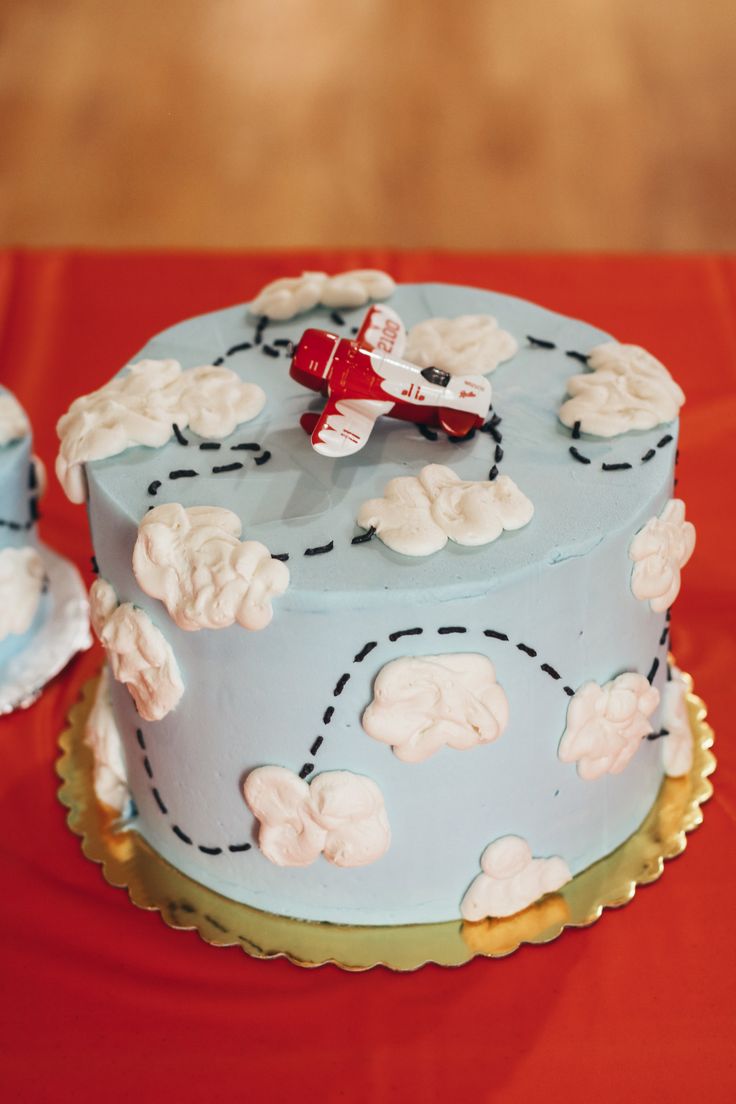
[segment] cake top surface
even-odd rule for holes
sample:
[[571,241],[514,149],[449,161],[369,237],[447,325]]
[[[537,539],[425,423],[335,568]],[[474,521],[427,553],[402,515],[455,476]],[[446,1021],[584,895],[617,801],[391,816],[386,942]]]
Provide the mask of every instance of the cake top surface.
[[[639,528],[643,503],[670,481],[670,467],[657,458],[676,447],[677,420],[608,437],[575,434],[557,418],[571,377],[584,368],[569,352],[585,355],[611,338],[600,330],[516,298],[477,289],[436,284],[398,286],[388,302],[409,329],[428,319],[490,314],[518,342],[518,351],[487,376],[492,388],[492,411],[499,419],[492,432],[477,432],[470,440],[452,440],[437,426],[426,436],[416,424],[380,416],[365,447],[352,456],[333,459],[315,452],[298,419],[306,411],[320,411],[326,401],[290,378],[288,342],[296,344],[305,329],[313,327],[351,338],[365,317],[366,307],[334,311],[321,306],[285,321],[260,324],[245,304],[188,320],[156,336],[131,361],[176,359],[184,369],[220,363],[265,392],[264,409],[225,438],[205,438],[187,428],[158,447],[137,446],[85,465],[91,491],[116,503],[137,527],[150,508],[176,502],[186,507],[217,506],[233,511],[242,522],[242,539],[260,541],[274,556],[288,556],[290,583],[279,608],[325,608],[349,595],[354,603],[390,601],[397,591],[418,591],[423,602],[485,593],[517,573],[584,555],[611,532]],[[364,502],[382,497],[389,481],[399,476],[418,476],[427,465],[445,465],[463,480],[486,481],[494,465],[499,476],[509,476],[534,507],[533,521],[478,547],[469,547],[449,541],[441,550],[427,556],[406,556],[375,538],[355,545],[352,540],[365,532],[356,522]]]

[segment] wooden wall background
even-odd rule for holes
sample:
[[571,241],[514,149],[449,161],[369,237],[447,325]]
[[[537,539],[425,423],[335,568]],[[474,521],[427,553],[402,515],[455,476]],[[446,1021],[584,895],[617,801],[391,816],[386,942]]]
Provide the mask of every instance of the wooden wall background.
[[736,247],[736,4],[731,0],[331,0],[0,0],[0,242],[37,245],[265,247],[307,244],[350,244],[515,249],[720,249]]

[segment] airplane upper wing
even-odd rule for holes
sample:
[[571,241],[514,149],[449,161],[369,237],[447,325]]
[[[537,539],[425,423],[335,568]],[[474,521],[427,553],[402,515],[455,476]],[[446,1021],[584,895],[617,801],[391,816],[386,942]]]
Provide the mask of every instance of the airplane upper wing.
[[370,307],[362,323],[355,340],[366,347],[383,353],[401,357],[405,348],[407,335],[403,321],[396,311],[384,303],[376,303]]
[[380,415],[390,413],[395,402],[363,399],[334,399],[330,397],[311,435],[312,446],[320,454],[334,458],[348,456],[360,450],[367,442],[376,420]]

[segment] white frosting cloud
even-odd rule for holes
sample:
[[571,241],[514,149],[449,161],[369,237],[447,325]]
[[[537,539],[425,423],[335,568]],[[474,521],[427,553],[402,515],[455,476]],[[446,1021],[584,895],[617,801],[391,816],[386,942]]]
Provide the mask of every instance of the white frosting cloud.
[[30,424],[25,412],[15,396],[8,392],[0,393],[0,446],[3,446],[11,441],[24,437],[30,432]]
[[370,778],[347,771],[329,771],[316,776],[309,784],[292,771],[278,766],[265,766],[252,771],[245,780],[244,794],[247,804],[260,822],[259,847],[267,859],[278,866],[308,866],[322,853],[333,864],[344,867],[362,866],[374,862],[386,852],[390,842],[390,830],[381,790]]
[[357,520],[359,525],[366,529],[374,527],[381,540],[390,548],[405,555],[424,556],[443,548],[449,538],[462,545],[473,546],[493,542],[503,531],[521,528],[528,523],[533,515],[533,505],[508,476],[502,475],[494,481],[463,481],[450,469],[441,465],[427,465],[417,477],[398,477],[387,483],[383,498],[369,500],[361,506]]
[[685,520],[685,503],[679,499],[670,499],[660,516],[651,518],[635,536],[629,550],[629,556],[634,562],[631,580],[631,589],[637,599],[644,601],[649,600],[651,609],[656,612],[662,612],[669,608],[679,593],[681,582],[681,569],[689,560],[694,550],[696,538],[695,528],[692,523]]
[[56,425],[61,444],[56,463],[57,475],[70,501],[81,503],[86,499],[83,463],[116,455],[135,445],[161,447],[172,437],[174,422],[182,429],[189,427],[201,436],[224,438],[231,434],[237,426],[252,419],[264,408],[265,394],[257,385],[244,382],[229,368],[206,366],[183,370],[176,360],[143,360],[133,365],[97,391],[77,399]]
[[285,592],[289,582],[289,571],[283,563],[272,558],[268,548],[256,541],[240,542],[241,524],[236,514],[222,507],[184,507],[176,502],[159,506],[147,513],[141,521],[133,555],[133,571],[144,593],[161,600],[178,627],[190,631],[206,628],[218,629],[230,626],[236,621],[247,630],[264,629],[272,619],[271,599]]
[[432,366],[443,369],[452,375],[485,374],[495,371],[499,364],[513,357],[518,350],[518,343],[512,334],[500,328],[496,319],[488,315],[464,315],[452,319],[442,318],[431,318],[417,324],[409,330],[404,358],[422,368]]
[[322,272],[304,272],[301,276],[280,278],[266,285],[258,294],[250,305],[250,313],[276,320],[286,320],[320,305],[332,308],[355,308],[374,300],[388,298],[395,290],[395,283],[389,275],[379,270],[353,270],[331,277]]
[[476,921],[491,917],[508,917],[526,908],[545,894],[557,891],[573,877],[565,861],[561,857],[533,858],[528,842],[517,836],[509,835],[496,840],[485,849],[481,858],[482,873],[475,878],[462,900],[461,915],[466,921]]
[[104,668],[98,682],[94,702],[85,726],[84,742],[91,748],[94,758],[93,778],[95,792],[100,801],[120,813],[128,803],[129,795],[127,776],[120,735],[114,716],[110,694],[109,669]]
[[18,635],[25,633],[30,627],[39,605],[45,577],[45,569],[40,556],[36,549],[28,546],[22,548],[6,547],[0,551],[0,642],[11,634]]
[[642,739],[652,731],[649,719],[658,706],[660,698],[659,691],[648,683],[646,677],[628,671],[602,686],[593,681],[585,683],[570,700],[567,713],[567,725],[559,746],[558,754],[561,761],[567,763],[576,762],[579,776],[586,780],[594,780],[606,773],[617,774],[622,772],[639,747]]
[[497,683],[494,666],[487,657],[476,654],[453,654],[397,659],[385,665],[375,679],[373,700],[364,713],[362,723],[364,730],[375,739],[391,745],[397,757],[406,762],[422,762],[444,746],[459,750],[466,750],[496,740],[504,730],[508,720],[509,708],[505,693]]
[[135,703],[138,713],[145,721],[156,721],[162,719],[177,705],[185,689],[172,648],[145,612],[129,603],[118,604],[113,587],[103,579],[97,579],[90,590],[90,616],[94,630],[106,651],[111,670],[116,680],[126,685]]
[[592,371],[570,377],[567,382],[567,392],[571,397],[560,407],[559,418],[565,425],[572,426],[578,421],[584,432],[603,437],[610,437],[635,429],[644,430],[675,419],[686,397],[663,364],[639,346],[608,342],[595,347],[589,355],[588,364]]
[[662,738],[662,749],[663,765],[667,776],[678,777],[688,774],[692,766],[693,758],[693,738],[688,713],[686,696],[687,686],[681,671],[675,667],[671,667],[671,679],[666,682],[662,694],[661,722],[669,734]]

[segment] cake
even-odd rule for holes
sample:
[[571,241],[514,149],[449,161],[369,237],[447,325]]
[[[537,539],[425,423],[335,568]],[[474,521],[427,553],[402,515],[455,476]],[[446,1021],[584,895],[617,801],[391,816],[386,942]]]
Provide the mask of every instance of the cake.
[[313,921],[382,926],[510,916],[546,898],[632,835],[654,803],[665,776],[688,773],[692,751],[681,676],[668,666],[669,615],[696,538],[673,487],[681,390],[653,354],[533,304],[484,290],[436,284],[398,286],[383,272],[308,273],[267,286],[252,302],[186,321],[154,337],[111,382],[74,403],[60,422],[57,473],[70,499],[87,505],[98,575],[91,592],[92,623],[108,657],[88,727],[98,797],[173,867],[225,897],[273,914]]
[[46,573],[40,550],[37,532],[38,501],[44,476],[40,463],[32,454],[31,428],[25,412],[13,394],[0,386],[0,686],[4,684],[10,661],[17,655],[27,649],[48,615],[49,601],[46,592]]

